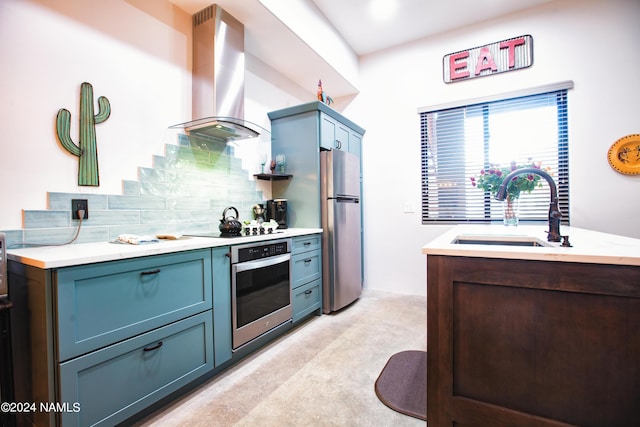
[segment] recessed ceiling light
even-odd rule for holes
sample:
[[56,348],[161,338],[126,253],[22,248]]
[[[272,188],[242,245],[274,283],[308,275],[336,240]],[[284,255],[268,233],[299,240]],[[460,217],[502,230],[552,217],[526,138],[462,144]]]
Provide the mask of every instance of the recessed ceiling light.
[[394,16],[397,9],[397,0],[372,0],[370,4],[370,12],[373,18],[380,21],[389,20]]

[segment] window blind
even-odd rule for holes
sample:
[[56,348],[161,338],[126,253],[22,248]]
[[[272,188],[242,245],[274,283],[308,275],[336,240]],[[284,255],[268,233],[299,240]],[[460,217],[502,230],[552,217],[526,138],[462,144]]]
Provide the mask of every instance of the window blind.
[[[479,176],[481,170],[498,166],[509,167],[512,161],[521,166],[535,164],[550,173],[557,185],[563,224],[569,225],[569,200],[567,90],[562,89],[542,93],[477,103],[457,107],[420,112],[422,167],[422,223],[443,222],[473,222],[486,223],[502,221],[502,203],[492,198],[491,194],[474,186],[471,178]],[[547,221],[550,197],[548,184],[541,178],[542,187],[520,195],[520,221]]]

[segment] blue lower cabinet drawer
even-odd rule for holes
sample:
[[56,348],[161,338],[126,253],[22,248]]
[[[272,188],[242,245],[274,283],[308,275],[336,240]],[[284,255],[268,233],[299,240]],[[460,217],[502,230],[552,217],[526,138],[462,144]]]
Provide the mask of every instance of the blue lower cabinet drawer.
[[154,330],[136,337],[60,364],[60,402],[70,409],[60,415],[63,426],[115,425],[213,369],[212,312],[208,311]]
[[292,240],[292,254],[296,254],[313,250],[317,250],[321,248],[321,235],[319,234],[314,235],[295,237]]
[[317,250],[309,252],[293,255],[291,260],[292,264],[291,273],[292,289],[295,289],[300,286],[321,277],[322,272],[321,255],[320,250]]
[[57,304],[58,302],[57,319],[59,343],[59,360],[64,361],[201,312],[212,309],[211,249],[204,249],[173,254],[159,255],[73,267],[63,268],[56,272]]
[[322,282],[320,278],[312,282],[293,290],[292,298],[293,300],[292,304],[293,312],[293,323],[321,308],[321,303],[322,299],[321,294],[321,290]]

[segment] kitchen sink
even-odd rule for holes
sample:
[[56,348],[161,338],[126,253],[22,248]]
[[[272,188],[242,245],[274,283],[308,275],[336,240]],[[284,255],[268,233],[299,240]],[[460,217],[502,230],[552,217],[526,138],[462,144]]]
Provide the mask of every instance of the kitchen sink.
[[535,237],[514,235],[458,235],[451,243],[456,244],[483,245],[530,247],[554,247],[551,244]]

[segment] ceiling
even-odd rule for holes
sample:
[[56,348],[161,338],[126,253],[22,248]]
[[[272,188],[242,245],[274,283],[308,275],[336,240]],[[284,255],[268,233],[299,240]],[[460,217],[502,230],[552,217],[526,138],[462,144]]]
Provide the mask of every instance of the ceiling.
[[[353,49],[356,54],[360,56],[433,35],[536,6],[554,0],[458,0],[454,1],[414,0],[311,0],[332,24],[345,40]],[[191,15],[214,3],[218,3],[226,9],[230,9],[232,5],[225,1],[207,0],[169,0]],[[377,18],[372,11],[373,5],[382,3],[396,3],[395,12],[385,14],[384,19]],[[234,3],[245,4],[248,8],[260,6],[256,0],[235,0]],[[243,16],[236,16],[242,22]]]
[[[358,55],[364,55],[436,34],[448,31],[542,4],[553,0],[459,0],[453,1],[435,0],[312,0]],[[377,17],[374,9],[377,5],[379,10],[388,3],[390,11],[384,12],[382,17]]]
[[[459,0],[453,1],[435,0],[279,0],[304,2],[312,9],[324,16],[351,48],[356,56],[369,54],[430,36],[494,18],[557,0]],[[348,81],[293,32],[258,0],[169,0],[187,13],[193,14],[216,2],[245,25],[247,51],[304,88],[308,88],[310,92],[315,92],[315,87],[311,82],[321,76],[326,88],[331,86],[333,97],[356,94],[358,90],[352,81]],[[370,11],[374,2],[398,2],[394,12],[385,12],[381,20]],[[296,54],[283,55],[284,52]]]

